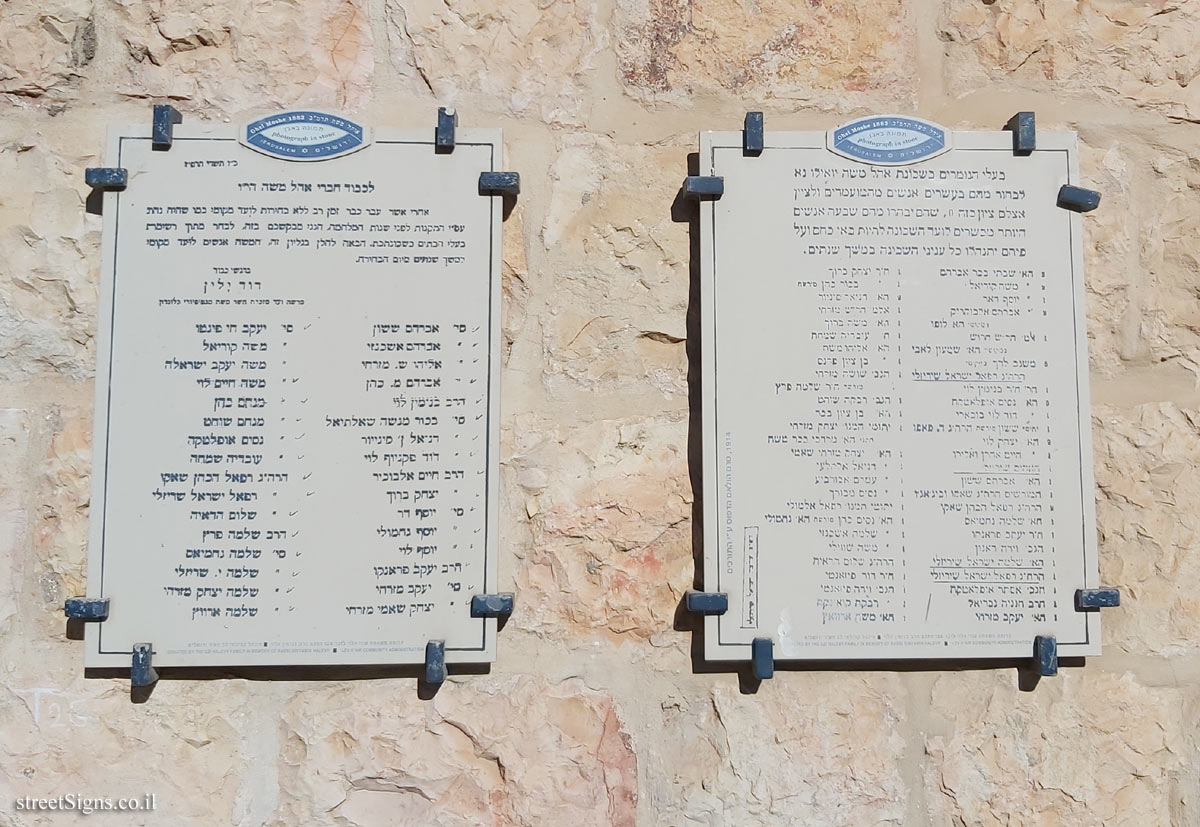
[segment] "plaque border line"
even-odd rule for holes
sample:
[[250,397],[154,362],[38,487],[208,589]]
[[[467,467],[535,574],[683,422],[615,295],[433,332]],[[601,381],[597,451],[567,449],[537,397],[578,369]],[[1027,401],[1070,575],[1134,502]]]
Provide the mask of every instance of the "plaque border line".
[[[705,447],[716,452],[719,445],[717,390],[718,374],[716,364],[718,323],[717,318],[718,308],[716,300],[717,270],[717,199],[709,200],[712,262],[713,318],[712,330],[713,370],[713,434],[717,444]],[[1083,434],[1081,425],[1076,444],[1079,460],[1079,482],[1081,513],[1085,517],[1081,522],[1081,547],[1083,573],[1087,573],[1087,507],[1083,476]],[[1078,342],[1078,315],[1076,311],[1075,292],[1077,278],[1074,249],[1074,221],[1068,218],[1068,240],[1072,293],[1072,342]],[[717,646],[722,648],[753,647],[753,643],[727,642],[723,639],[723,614],[715,617],[717,632]],[[741,145],[720,145],[713,143],[710,147],[709,175],[716,175],[716,150],[744,150]],[[1063,153],[1066,164],[1066,184],[1072,184],[1071,153],[1067,148],[1034,149],[1042,153]],[[1082,404],[1080,393],[1080,369],[1078,355],[1074,364],[1076,405],[1076,421],[1081,420]],[[973,147],[956,147],[948,155],[964,152],[1002,152],[1012,155],[1012,150],[1007,148]],[[1084,617],[1084,640],[1059,642],[1059,646],[1086,646],[1091,644],[1090,633],[1092,624]],[[895,656],[873,657],[868,656],[850,657],[849,660],[927,660],[931,658]],[[824,149],[825,147],[804,146],[766,145],[762,151]],[[714,591],[721,592],[721,566],[718,558],[715,562],[717,581]],[[811,657],[785,660],[816,661],[828,658]],[[949,659],[972,659],[961,655]],[[719,549],[713,549],[712,554],[717,554]],[[705,557],[709,551],[706,544]],[[848,658],[834,658],[842,661]]]
[[[490,515],[493,480],[491,470],[492,373],[493,347],[493,272],[495,264],[495,197],[489,197],[488,224],[488,319],[487,332],[488,362],[486,396],[486,416],[488,439],[485,448],[485,470],[488,480],[485,486],[484,520],[483,592],[495,591],[488,581],[488,562],[491,521]],[[104,594],[104,583],[108,498],[112,390],[113,342],[117,301],[117,278],[119,253],[120,191],[115,191],[113,244],[112,305],[110,309],[107,376],[105,380],[106,398],[103,503],[100,523],[100,572],[99,593]],[[476,647],[446,647],[446,651],[461,652],[487,652],[488,618],[482,616],[480,645]],[[175,136],[174,141],[207,141],[240,143],[237,137],[199,136]],[[126,650],[105,650],[103,642],[104,624],[98,624],[96,651],[97,655],[127,655]],[[117,139],[117,167],[121,166],[124,141],[152,141],[151,137],[119,135]],[[463,146],[485,146],[489,148],[489,171],[495,171],[495,142],[459,142]],[[435,141],[403,140],[374,140],[371,145],[384,144],[434,146]],[[335,662],[328,666],[358,666],[363,664]],[[276,668],[263,664],[244,664],[248,667]],[[186,668],[239,668],[219,666]],[[292,668],[311,668],[312,664]]]

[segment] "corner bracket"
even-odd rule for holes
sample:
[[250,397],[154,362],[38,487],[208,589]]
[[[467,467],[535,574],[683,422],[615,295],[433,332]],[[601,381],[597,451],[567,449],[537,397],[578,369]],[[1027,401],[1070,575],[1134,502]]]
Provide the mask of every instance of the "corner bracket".
[[109,598],[91,598],[80,596],[66,599],[64,606],[64,613],[67,618],[76,620],[102,622],[107,619],[109,612]]
[[145,687],[150,686],[157,682],[159,678],[158,674],[152,665],[152,643],[136,643],[132,648],[131,683],[133,687]]
[[1035,112],[1017,112],[1007,123],[1003,129],[1013,132],[1013,155],[1029,156],[1036,148],[1036,133]]
[[173,143],[173,125],[181,124],[183,119],[181,113],[171,105],[155,105],[153,109],[152,132],[152,148],[158,150],[169,150]]
[[498,617],[511,615],[514,609],[515,599],[513,593],[475,594],[471,601],[471,616],[477,618]]

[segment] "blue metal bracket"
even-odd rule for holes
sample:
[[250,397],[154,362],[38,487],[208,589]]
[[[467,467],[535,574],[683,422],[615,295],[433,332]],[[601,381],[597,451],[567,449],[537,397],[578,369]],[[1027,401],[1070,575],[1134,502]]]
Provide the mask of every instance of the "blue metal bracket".
[[440,640],[427,642],[425,657],[425,682],[434,686],[442,684],[446,678],[445,655],[445,642]]
[[101,598],[73,597],[65,600],[64,613],[67,618],[88,621],[103,621],[107,619],[109,612],[109,598]]
[[173,142],[173,126],[182,123],[182,114],[171,105],[154,105],[153,110],[152,133],[152,147],[159,150],[170,149]]
[[768,638],[755,638],[752,642],[751,662],[753,675],[756,679],[763,680],[772,678],[774,673],[773,642]]
[[1078,589],[1075,593],[1075,603],[1076,611],[1092,611],[1104,608],[1116,607],[1120,605],[1120,593],[1117,588],[1105,587],[1090,589]]
[[1058,671],[1058,662],[1056,638],[1052,636],[1036,636],[1034,643],[1034,659],[1040,676],[1055,676]]
[[748,112],[745,116],[743,134],[743,155],[756,156],[761,154],[764,148],[764,115],[760,110],[753,112]]
[[728,611],[728,597],[727,593],[711,592],[701,592],[690,590],[685,594],[685,604],[688,611],[694,613],[704,615],[721,615]]
[[1009,120],[1004,128],[1013,133],[1013,154],[1018,155],[1030,155],[1036,148],[1036,125],[1034,112],[1018,112]]
[[152,665],[152,645],[148,643],[138,643],[133,646],[132,653],[131,682],[133,687],[144,687],[153,685],[160,678]]
[[482,594],[473,596],[471,602],[471,617],[497,617],[511,615],[514,609],[514,595],[510,593],[495,593],[493,594]]
[[123,168],[103,167],[85,169],[85,183],[93,189],[106,190],[123,190],[127,186],[128,176],[127,169]]
[[724,178],[719,176],[686,176],[684,184],[684,195],[695,198],[719,198],[723,195],[724,187]]
[[1071,185],[1063,185],[1059,191],[1057,199],[1057,206],[1081,213],[1088,212],[1096,209],[1100,205],[1101,195],[1097,191]]
[[519,172],[503,172],[487,171],[480,174],[478,186],[481,195],[506,195],[517,196],[520,191],[520,183]]
[[448,153],[454,151],[456,139],[455,135],[458,120],[455,108],[439,107],[438,112],[437,125],[435,131],[435,152],[442,153]]

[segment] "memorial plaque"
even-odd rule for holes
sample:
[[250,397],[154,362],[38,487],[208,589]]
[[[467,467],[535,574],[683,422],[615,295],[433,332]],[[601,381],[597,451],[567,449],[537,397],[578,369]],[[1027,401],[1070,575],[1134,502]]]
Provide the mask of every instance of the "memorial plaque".
[[701,134],[700,175],[724,177],[721,197],[701,202],[702,258],[705,590],[728,594],[728,611],[706,618],[705,655],[712,660],[750,659],[754,639],[770,639],[777,659],[1029,658],[1037,636],[1055,637],[1060,655],[1100,654],[1099,614],[1075,610],[1075,591],[1098,586],[1080,215],[1057,205],[1060,186],[1079,183],[1074,134],[1039,131],[1035,152],[1017,155],[1009,132],[954,132],[914,119],[879,116],[825,132],[766,133],[762,153],[745,152],[741,131]]
[[471,596],[496,591],[499,278],[502,200],[480,192],[480,172],[502,169],[499,130],[460,129],[452,151],[435,151],[434,129],[369,131],[348,120],[324,113],[292,112],[238,126],[176,127],[169,147],[154,146],[149,123],[110,131],[108,163],[127,171],[127,188],[106,193],[88,593],[110,599],[109,617],[87,628],[87,666],[129,666],[132,646],[150,641],[155,666],[201,666],[422,663],[429,640],[444,641],[446,661],[493,661],[497,620],[471,616]]

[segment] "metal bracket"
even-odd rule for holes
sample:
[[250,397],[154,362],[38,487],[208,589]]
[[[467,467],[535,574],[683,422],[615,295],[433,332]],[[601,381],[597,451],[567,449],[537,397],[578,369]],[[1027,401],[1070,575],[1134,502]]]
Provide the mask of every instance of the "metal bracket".
[[1076,611],[1094,611],[1103,608],[1116,607],[1120,605],[1120,593],[1117,588],[1107,587],[1102,587],[1091,589],[1078,589],[1075,593],[1075,605]]
[[98,168],[85,168],[85,183],[93,189],[106,190],[122,190],[126,188],[128,179],[128,173],[126,168],[98,167]]
[[173,126],[182,123],[183,118],[180,112],[170,105],[154,105],[153,110],[152,133],[152,148],[158,150],[166,150],[171,148],[173,141]]
[[745,116],[743,134],[743,154],[749,156],[757,156],[761,154],[764,148],[764,116],[762,111],[747,112]]
[[478,186],[481,195],[502,195],[517,196],[520,191],[520,185],[519,172],[505,172],[487,171],[480,174]]
[[101,622],[107,619],[109,612],[109,598],[91,598],[80,596],[67,599],[64,606],[64,613],[67,618],[80,620]]
[[495,593],[493,594],[482,594],[473,596],[471,602],[471,617],[497,617],[511,615],[514,609],[514,595],[510,593]]
[[134,644],[132,651],[131,684],[135,687],[143,687],[150,686],[157,682],[159,678],[157,671],[152,667],[152,645],[147,643]]
[[435,153],[449,153],[454,150],[456,138],[455,134],[458,120],[455,108],[440,107],[438,111],[437,124],[435,131]]
[[1036,636],[1034,643],[1034,661],[1040,676],[1055,676],[1058,671],[1058,662],[1056,638],[1052,636]]
[[724,187],[724,178],[719,176],[686,176],[684,184],[684,192],[687,196],[699,199],[718,199],[723,195]]
[[1013,132],[1013,155],[1030,155],[1036,148],[1036,125],[1034,112],[1018,112],[1008,121],[1004,129]]
[[1097,208],[1100,204],[1101,196],[1099,192],[1081,187],[1070,185],[1063,185],[1058,192],[1057,201],[1057,206],[1080,213],[1089,212]]
[[685,606],[689,612],[704,615],[722,615],[728,611],[728,597],[727,593],[711,592],[703,592],[688,590],[685,595]]
[[442,684],[446,678],[445,655],[445,642],[440,640],[427,642],[425,657],[425,682],[434,686]]
[[752,642],[751,662],[753,674],[756,679],[763,680],[772,678],[774,673],[773,642],[768,638],[755,638]]

